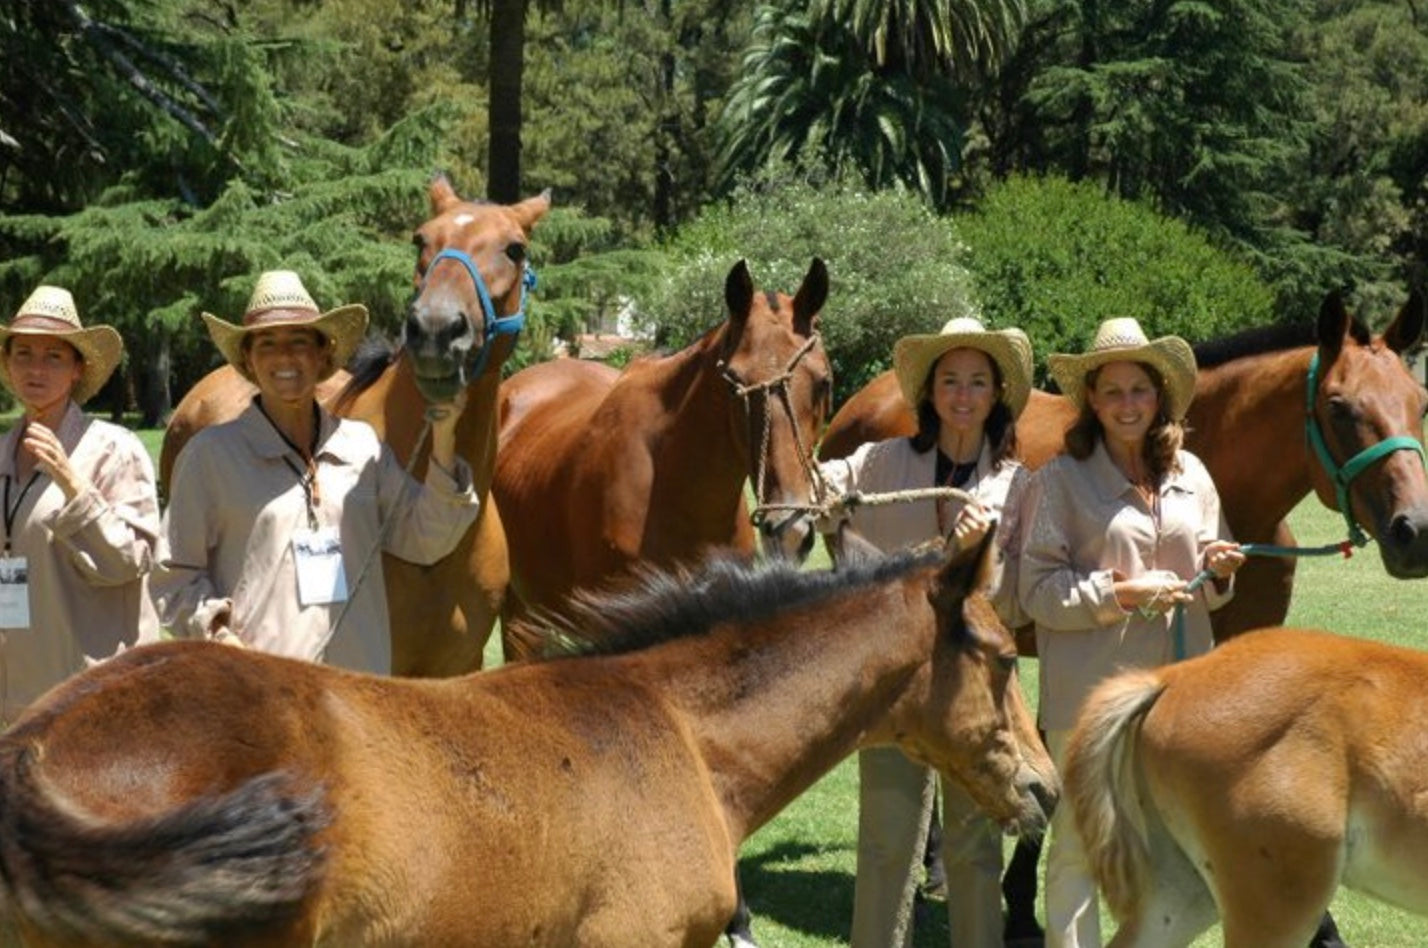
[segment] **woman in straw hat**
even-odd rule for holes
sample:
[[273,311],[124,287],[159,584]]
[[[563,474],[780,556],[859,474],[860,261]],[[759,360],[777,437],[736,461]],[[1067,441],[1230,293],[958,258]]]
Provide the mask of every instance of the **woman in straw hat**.
[[[894,345],[894,370],[904,396],[917,413],[917,434],[863,446],[849,458],[824,463],[820,469],[835,491],[877,493],[951,485],[974,494],[976,503],[921,501],[855,509],[850,525],[883,553],[949,534],[968,546],[982,540],[994,518],[1003,518],[997,537],[1003,546],[1015,536],[1016,505],[1027,474],[1017,460],[1015,420],[1027,403],[1031,389],[1032,347],[1020,329],[987,330],[976,318],[960,317],[947,322],[939,333],[906,336]],[[859,841],[852,938],[854,948],[894,948],[911,943],[910,911],[933,783],[930,772],[892,747],[861,751]],[[946,834],[942,844],[952,942],[955,948],[1001,948],[1003,941],[1000,881],[1002,854],[1000,830],[983,816],[959,786],[943,785]],[[999,594],[1016,588],[1004,575],[995,601],[1004,618],[1014,622],[1014,596]]]
[[293,271],[271,271],[261,275],[240,325],[203,313],[212,340],[228,362],[259,389],[250,406],[234,421],[203,430],[187,444],[177,461],[164,526],[166,551],[153,585],[162,620],[178,635],[239,644],[269,652],[375,673],[390,673],[391,649],[380,550],[417,563],[431,563],[450,553],[479,512],[469,467],[455,455],[455,430],[460,404],[431,411],[431,457],[424,486],[411,478],[367,423],[334,417],[317,403],[315,387],[349,359],[366,331],[366,308],[352,304],[322,313]]
[[0,562],[0,698],[6,724],[47,689],[69,676],[136,644],[158,639],[158,621],[146,588],[160,529],[154,470],[145,447],[128,429],[84,416],[79,407],[101,388],[122,359],[122,340],[113,328],[101,325],[83,328],[69,291],[42,285],[23,303],[9,325],[0,329],[0,382],[21,404],[25,414],[0,445],[0,492],[3,496],[4,547]]
[[[1060,763],[1081,702],[1098,682],[1118,669],[1155,666],[1211,649],[1210,612],[1229,600],[1232,576],[1244,560],[1223,519],[1215,486],[1200,460],[1182,449],[1184,418],[1195,389],[1196,365],[1190,345],[1174,335],[1149,340],[1135,319],[1117,318],[1102,322],[1089,349],[1081,354],[1052,354],[1047,361],[1050,373],[1081,413],[1065,436],[1065,452],[1038,471],[1027,496],[1019,581],[1020,602],[1035,623],[1041,665],[1039,715],[1054,759]],[[1068,807],[1053,815],[1045,894],[1048,946],[1082,948],[1100,945],[1097,894]],[[1214,577],[1192,592],[1187,585],[1204,568]],[[1183,619],[1174,618],[1178,605],[1183,605]]]

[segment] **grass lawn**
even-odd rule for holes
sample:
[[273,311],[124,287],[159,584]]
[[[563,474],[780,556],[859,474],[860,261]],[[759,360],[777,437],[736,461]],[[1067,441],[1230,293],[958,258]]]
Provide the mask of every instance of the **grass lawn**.
[[[740,852],[747,897],[754,913],[754,932],[763,948],[828,948],[845,944],[850,925],[856,842],[857,774],[854,760],[845,761],[749,840]],[[1396,581],[1385,574],[1372,544],[1347,561],[1337,558],[1306,558],[1299,563],[1289,625],[1316,627],[1428,650],[1428,629],[1420,623],[1428,603],[1428,584]],[[1348,943],[1355,948],[1414,948],[1428,944],[1428,918],[1416,917],[1342,889],[1331,908]],[[1342,519],[1309,498],[1296,509],[1290,520],[1302,544],[1329,543],[1345,536]],[[916,931],[915,948],[946,948],[946,914],[938,902]],[[1022,661],[1022,676],[1027,695],[1035,696],[1038,665],[1033,659]],[[1198,939],[1194,948],[1207,948],[1222,944],[1218,926]],[[1103,932],[1108,940],[1115,927],[1109,915],[1103,912]]]

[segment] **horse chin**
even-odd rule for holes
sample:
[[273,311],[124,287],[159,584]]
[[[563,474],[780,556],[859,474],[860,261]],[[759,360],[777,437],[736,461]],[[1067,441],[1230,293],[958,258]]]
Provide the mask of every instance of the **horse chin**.
[[428,403],[437,404],[448,403],[454,400],[466,383],[465,373],[461,364],[440,360],[414,360],[414,381],[423,397]]

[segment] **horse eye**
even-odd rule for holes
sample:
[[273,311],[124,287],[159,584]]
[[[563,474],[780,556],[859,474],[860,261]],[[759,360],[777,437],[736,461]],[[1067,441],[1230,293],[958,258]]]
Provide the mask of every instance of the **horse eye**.
[[512,262],[519,264],[525,260],[527,247],[519,243],[513,243],[506,246],[505,253]]

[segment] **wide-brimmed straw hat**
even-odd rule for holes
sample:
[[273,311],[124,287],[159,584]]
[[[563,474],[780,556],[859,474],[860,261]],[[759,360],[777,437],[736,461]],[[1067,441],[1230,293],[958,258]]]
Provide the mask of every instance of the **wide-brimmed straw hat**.
[[949,320],[937,334],[914,334],[903,337],[895,343],[893,355],[894,370],[905,399],[915,410],[924,395],[927,377],[934,363],[945,353],[955,348],[973,348],[985,353],[999,368],[1003,385],[1000,397],[1008,406],[1014,419],[1019,415],[1027,403],[1032,385],[1032,348],[1029,338],[1020,329],[988,330],[974,317],[958,317]]
[[1080,408],[1086,404],[1085,380],[1088,372],[1107,363],[1125,361],[1143,363],[1154,367],[1165,383],[1165,411],[1174,422],[1183,420],[1194,395],[1197,367],[1193,350],[1186,341],[1174,335],[1149,340],[1137,320],[1130,317],[1115,317],[1101,323],[1088,350],[1079,354],[1054,353],[1048,356],[1048,370],[1064,394]]
[[[13,336],[53,336],[61,339],[73,347],[82,357],[82,373],[71,392],[71,399],[82,405],[102,387],[122,360],[123,344],[119,333],[110,326],[99,324],[87,328],[82,326],[72,295],[68,290],[59,287],[43,285],[35,289],[20,307],[9,325],[0,328],[0,352],[6,347]],[[0,358],[0,384],[18,396],[9,374],[7,359]]]
[[364,305],[348,304],[323,313],[303,285],[297,273],[285,270],[265,271],[259,277],[240,325],[231,324],[205,311],[202,315],[214,343],[228,362],[246,378],[254,381],[244,361],[243,342],[245,335],[259,330],[287,326],[312,328],[328,339],[332,352],[331,365],[322,378],[327,378],[351,359],[365,333],[369,316]]

